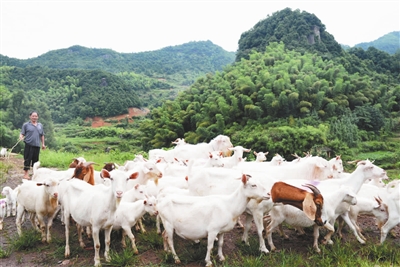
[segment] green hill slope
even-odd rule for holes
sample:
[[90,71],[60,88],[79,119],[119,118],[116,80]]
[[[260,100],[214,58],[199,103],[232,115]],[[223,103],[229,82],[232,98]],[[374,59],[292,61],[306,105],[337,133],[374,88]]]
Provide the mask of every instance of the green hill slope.
[[289,7],[274,13],[273,15],[257,23],[249,30],[243,33],[239,40],[239,48],[237,53],[236,62],[243,58],[247,58],[252,49],[261,52],[265,51],[266,46],[273,42],[281,42],[285,43],[287,49],[295,49],[301,52],[307,51],[315,53],[325,57],[339,56],[342,51],[341,46],[335,41],[334,37],[325,30],[325,26],[316,16],[305,11],[297,10],[292,11]]
[[392,55],[399,51],[400,47],[400,31],[395,31],[390,33],[389,33],[373,41],[369,42],[365,42],[358,44],[357,44],[353,47],[358,47],[363,49],[366,50],[370,47],[374,47],[379,50],[384,51]]
[[96,49],[79,46],[73,46],[68,48],[51,51],[38,57],[24,60],[19,60],[1,56],[0,61],[2,65],[23,67],[34,66],[48,67],[54,69],[69,69],[102,70],[112,73],[129,72],[133,72],[151,77],[162,78],[169,78],[172,82],[184,85],[190,85],[200,75],[221,70],[226,65],[231,64],[234,60],[235,54],[224,50],[210,41],[203,41],[199,42],[191,42],[180,45],[168,47],[154,51],[135,53],[119,53],[109,49]]

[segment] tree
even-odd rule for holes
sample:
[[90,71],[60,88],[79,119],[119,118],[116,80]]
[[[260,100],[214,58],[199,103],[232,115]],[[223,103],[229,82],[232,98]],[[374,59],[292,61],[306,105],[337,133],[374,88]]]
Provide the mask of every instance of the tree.
[[370,105],[363,105],[365,106],[360,106],[356,107],[354,112],[358,119],[357,125],[359,129],[362,129],[368,131],[372,131],[378,134],[381,129],[385,124],[384,117],[380,111],[380,110]]

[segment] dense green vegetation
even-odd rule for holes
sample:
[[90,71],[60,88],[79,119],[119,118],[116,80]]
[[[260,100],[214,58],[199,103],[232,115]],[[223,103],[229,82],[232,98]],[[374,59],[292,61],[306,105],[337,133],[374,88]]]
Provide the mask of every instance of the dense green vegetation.
[[399,41],[400,35],[400,31],[395,31],[390,33],[389,33],[381,37],[376,40],[369,42],[365,42],[358,44],[357,44],[353,47],[358,47],[363,49],[366,50],[370,47],[374,47],[375,48],[393,55],[394,54],[400,49],[399,46],[400,46]]
[[2,83],[15,95],[21,94],[23,99],[11,98],[8,104],[13,107],[21,105],[25,98],[35,103],[34,106],[39,106],[46,103],[52,114],[53,121],[59,123],[66,123],[72,118],[80,118],[84,119],[87,117],[102,116],[106,117],[125,113],[128,107],[141,106],[141,102],[135,92],[135,88],[130,86],[117,76],[107,72],[96,70],[91,71],[71,70],[56,70],[47,68],[37,67],[18,68],[12,67],[3,67]]
[[[400,52],[392,55],[372,47],[365,51],[359,47],[344,51],[330,34],[325,31],[325,27],[315,15],[286,8],[261,21],[241,36],[235,62],[231,64],[224,64],[233,61],[232,55],[209,42],[193,42],[180,46],[168,47],[157,51],[134,54],[121,54],[102,49],[89,49],[77,46],[47,53],[37,58],[24,61],[2,58],[1,101],[1,121],[2,145],[8,147],[13,145],[18,132],[30,109],[38,109],[45,126],[49,145],[56,149],[71,152],[94,149],[92,145],[110,146],[117,151],[147,151],[152,148],[170,147],[171,141],[178,137],[183,137],[190,143],[209,141],[218,134],[227,134],[235,144],[280,154],[290,160],[292,153],[311,151],[315,154],[331,155],[338,154],[353,159],[356,154],[374,151],[374,146],[369,151],[360,147],[367,142],[383,142],[385,146],[377,145],[391,153],[387,166],[396,167],[399,161],[398,133],[400,129]],[[151,114],[143,119],[136,119],[134,124],[118,124],[115,129],[85,130],[85,117],[101,116],[106,117],[125,113],[130,106],[151,107]],[[69,123],[70,133],[59,131]],[[57,139],[52,135],[56,129]]]
[[[84,125],[85,118],[97,116],[106,117],[127,113],[128,107],[153,107],[160,106],[165,99],[175,99],[178,92],[183,90],[199,76],[209,72],[213,72],[234,61],[234,55],[207,41],[208,42],[193,42],[179,46],[169,47],[157,51],[132,54],[121,54],[105,49],[92,49],[76,46],[49,52],[37,58],[25,60],[12,59],[0,55],[0,90],[1,96],[0,121],[1,145],[10,148],[15,144],[21,124],[27,120],[29,112],[34,109],[39,111],[41,120],[45,127],[47,144],[56,148],[57,144],[53,136],[53,123],[69,123],[75,125]],[[18,145],[14,151],[19,151],[23,145]],[[147,75],[139,74],[144,71]]]
[[297,9],[293,12],[290,8],[286,8],[274,13],[263,20],[258,22],[253,28],[241,34],[239,42],[239,48],[237,54],[236,61],[239,61],[243,58],[249,58],[249,54],[254,50],[261,52],[265,51],[266,46],[274,42],[281,42],[285,43],[286,47],[291,50],[295,49],[301,52],[308,51],[328,58],[341,56],[342,52],[341,46],[335,41],[334,37],[325,30],[325,25],[313,14]]
[[93,49],[80,46],[74,46],[64,49],[60,49],[48,52],[38,57],[24,60],[11,59],[0,55],[0,59],[1,65],[23,67],[36,66],[47,67],[53,69],[83,69],[90,70],[99,69],[110,73],[131,72],[139,74],[143,74],[149,77],[169,79],[175,77],[176,82],[180,82],[184,85],[190,85],[200,75],[210,72],[214,72],[221,69],[221,67],[231,63],[234,61],[235,54],[224,50],[210,41],[202,41],[200,42],[191,42],[181,45],[166,47],[162,49],[154,51],[135,53],[119,53],[109,49]]
[[323,60],[319,55],[307,53],[301,54],[293,50],[286,49],[284,44],[273,43],[269,45],[264,53],[254,51],[248,60],[242,60],[220,72],[198,79],[184,94],[180,94],[175,101],[166,101],[162,107],[152,110],[152,119],[140,125],[149,146],[162,147],[175,138],[184,136],[188,142],[194,143],[211,139],[218,134],[226,134],[232,137],[234,142],[247,146],[276,153],[300,152],[309,150],[317,144],[327,146],[337,153],[345,145],[352,147],[362,140],[370,140],[391,132],[399,128],[400,94],[400,87],[393,77],[372,72],[373,76],[363,76],[357,73],[351,74],[341,65],[331,60]]

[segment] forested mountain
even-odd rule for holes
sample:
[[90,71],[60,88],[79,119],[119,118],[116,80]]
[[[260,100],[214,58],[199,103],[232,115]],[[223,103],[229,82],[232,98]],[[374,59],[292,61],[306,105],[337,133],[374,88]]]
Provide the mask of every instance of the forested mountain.
[[353,47],[361,48],[365,50],[366,50],[370,47],[373,47],[382,51],[384,51],[392,55],[396,53],[396,52],[400,53],[400,31],[396,31],[389,33],[373,41],[369,42],[365,42],[358,44],[357,44]]
[[337,43],[332,35],[325,30],[325,26],[316,16],[305,11],[296,10],[292,11],[289,7],[277,12],[256,24],[249,30],[243,33],[239,40],[239,46],[236,57],[236,62],[244,58],[248,58],[249,53],[254,50],[262,53],[271,42],[283,42],[286,49],[295,50],[301,53],[308,52],[314,53],[320,56],[324,59],[332,59],[336,60],[341,64],[351,73],[359,72],[360,74],[367,75],[373,70],[382,73],[389,71],[393,74],[399,73],[400,52],[392,56],[385,52],[384,46],[394,48],[395,45],[399,49],[399,36],[393,33],[386,35],[373,44],[379,44],[380,49],[374,45],[367,49],[362,50],[356,47],[346,50],[350,53],[345,53],[340,44]]
[[293,12],[290,8],[286,8],[274,13],[270,16],[254,25],[253,28],[243,33],[239,40],[239,46],[236,57],[236,61],[240,61],[241,58],[247,58],[253,49],[262,53],[271,42],[281,42],[285,43],[287,49],[295,49],[301,52],[314,52],[326,58],[331,58],[334,56],[340,56],[342,52],[341,46],[337,43],[332,35],[325,31],[325,25],[313,14],[297,9]]
[[[125,111],[128,107],[152,105],[150,116],[134,126],[141,131],[135,135],[145,152],[151,148],[169,147],[172,140],[182,136],[190,143],[208,141],[219,134],[229,135],[234,143],[288,156],[295,151],[299,153],[315,148],[335,153],[357,145],[361,141],[382,138],[400,130],[400,52],[392,55],[372,47],[367,49],[353,48],[345,51],[325,29],[324,25],[315,15],[286,8],[259,22],[251,29],[243,33],[240,39],[235,61],[231,54],[208,42],[193,42],[179,46],[169,47],[156,51],[131,54],[122,54],[106,49],[92,49],[76,46],[47,53],[35,59],[21,60],[2,57],[1,78],[1,119],[0,132],[11,139],[10,130],[18,129],[30,108],[41,108],[50,121],[75,123],[87,116],[112,116]],[[175,96],[177,86],[181,86],[179,95]]]
[[[135,92],[135,88],[127,85],[121,78],[114,74],[98,70],[56,70],[47,68],[37,67],[15,68],[17,67],[2,67],[2,83],[8,90],[11,94],[10,99],[6,98],[5,106],[16,107],[23,105],[24,102],[28,101],[34,106],[38,107],[45,103],[51,111],[53,121],[57,123],[65,123],[72,119],[98,116],[102,116],[106,117],[126,113],[128,107],[140,107],[142,103]],[[15,96],[23,93],[23,99],[16,98]],[[16,124],[19,125],[21,122],[17,120]]]
[[397,77],[377,73],[371,70],[369,75],[351,74],[341,65],[332,60],[326,60],[317,54],[308,52],[302,53],[287,49],[283,43],[270,43],[264,52],[253,51],[249,56],[249,60],[242,60],[220,72],[200,78],[184,94],[180,94],[176,101],[168,101],[160,108],[152,109],[152,120],[143,124],[141,129],[146,136],[149,146],[158,147],[167,146],[174,138],[183,137],[189,142],[195,143],[208,140],[219,134],[228,134],[235,141],[247,147],[255,147],[273,152],[287,153],[304,149],[310,149],[316,144],[337,148],[342,145],[352,146],[363,138],[367,138],[368,133],[379,134],[383,127],[388,131],[400,126],[400,88]]
[[[194,82],[198,76],[221,69],[234,61],[234,53],[227,52],[208,41],[205,42],[192,42],[178,46],[168,47],[156,51],[139,53],[123,54],[107,49],[91,49],[79,46],[52,51],[35,58],[24,60],[14,59],[2,56],[1,63],[3,67],[1,83],[12,94],[18,90],[24,91],[26,99],[36,99],[40,96],[40,101],[47,103],[52,111],[53,121],[59,123],[64,123],[71,119],[98,116],[104,117],[118,115],[126,112],[128,107],[149,106],[149,99],[153,99],[153,104],[159,105],[155,95],[150,92],[157,91],[159,98],[169,98],[161,90],[173,89],[178,81],[186,86]],[[113,107],[113,100],[117,105]],[[140,102],[138,95],[142,98]]]
[[95,116],[108,117],[126,113],[129,107],[136,107],[159,106],[164,99],[174,99],[179,92],[195,81],[197,77],[220,70],[226,65],[234,62],[234,53],[228,52],[208,41],[203,42],[192,42],[178,46],[168,47],[156,51],[125,54],[106,49],[93,49],[77,46],[48,52],[36,58],[21,60],[0,55],[1,74],[0,81],[1,104],[0,113],[0,126],[1,142],[3,146],[10,146],[14,131],[18,131],[32,109],[38,110],[44,123],[49,145],[54,141],[52,127],[53,123],[80,123],[86,118]]
[[88,48],[80,46],[74,46],[64,49],[60,49],[48,52],[38,57],[24,60],[11,59],[2,55],[0,59],[1,65],[16,66],[20,67],[37,66],[46,67],[54,69],[79,69],[92,70],[96,69],[106,71],[111,73],[130,72],[134,72],[138,74],[143,74],[149,77],[162,78],[174,77],[174,75],[182,76],[178,79],[184,85],[188,85],[194,82],[197,77],[206,73],[221,70],[224,65],[231,64],[234,60],[235,54],[224,50],[210,41],[203,41],[199,42],[191,42],[181,45],[166,47],[162,49],[154,51],[134,53],[119,53],[109,49],[100,49]]

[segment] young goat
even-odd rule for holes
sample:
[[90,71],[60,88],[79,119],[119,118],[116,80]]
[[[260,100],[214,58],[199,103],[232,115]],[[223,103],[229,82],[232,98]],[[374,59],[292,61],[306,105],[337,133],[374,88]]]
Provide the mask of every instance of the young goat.
[[3,221],[6,216],[7,208],[7,199],[0,199],[0,230],[4,229],[3,228]]
[[7,217],[11,216],[16,216],[17,199],[16,190],[11,188],[12,187],[6,186],[2,189],[2,195],[6,196],[7,202]]

